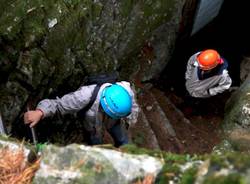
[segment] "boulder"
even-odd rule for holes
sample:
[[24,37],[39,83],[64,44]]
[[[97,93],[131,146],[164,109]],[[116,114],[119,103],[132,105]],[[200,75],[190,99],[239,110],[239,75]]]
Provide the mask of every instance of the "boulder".
[[250,131],[250,76],[248,75],[244,82],[237,91],[234,92],[228,101],[225,108],[225,116],[223,124],[223,128],[225,135],[225,139],[229,140],[230,143],[233,144],[235,149],[240,149],[238,150],[246,151],[250,149],[249,145]]

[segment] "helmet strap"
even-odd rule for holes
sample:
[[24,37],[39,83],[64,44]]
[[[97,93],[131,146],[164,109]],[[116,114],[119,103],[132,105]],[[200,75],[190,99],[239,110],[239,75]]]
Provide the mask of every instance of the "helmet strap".
[[224,61],[221,57],[218,62],[218,64],[223,64],[224,62]]

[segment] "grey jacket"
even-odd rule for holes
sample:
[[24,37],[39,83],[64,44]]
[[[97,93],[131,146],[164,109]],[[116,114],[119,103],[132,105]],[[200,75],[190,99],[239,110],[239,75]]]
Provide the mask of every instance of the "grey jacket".
[[198,52],[190,57],[187,64],[187,69],[185,75],[186,82],[185,85],[187,90],[191,96],[201,98],[205,98],[216,95],[216,94],[221,93],[226,90],[231,86],[232,82],[232,81],[226,69],[223,70],[222,74],[213,76],[203,80],[199,80],[198,75],[198,67],[197,55],[201,52]]
[[[44,117],[54,116],[57,112],[58,113],[62,115],[70,113],[76,113],[88,104],[91,98],[93,92],[96,85],[95,84],[93,85],[83,86],[78,89],[77,91],[67,94],[60,98],[54,99],[45,99],[39,102],[37,106],[37,109],[39,109],[43,111],[44,115]],[[102,91],[106,86],[111,85],[110,83],[106,83],[101,86],[96,99],[92,106],[91,107],[86,113],[85,118],[85,127],[90,130],[94,126],[100,123],[98,118],[100,113],[99,103],[100,101],[100,96]],[[139,111],[139,107],[137,103],[135,98],[135,94],[132,89],[129,82],[124,81],[118,82],[116,83],[118,84],[125,88],[129,93],[132,98],[132,110],[130,115],[125,118],[123,119],[130,124],[133,124],[137,122],[137,119]]]

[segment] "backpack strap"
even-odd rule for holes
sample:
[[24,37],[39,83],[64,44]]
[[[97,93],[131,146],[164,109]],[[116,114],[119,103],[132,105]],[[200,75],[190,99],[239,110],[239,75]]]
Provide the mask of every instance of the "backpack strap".
[[101,85],[99,84],[97,84],[93,91],[91,98],[88,104],[77,113],[80,118],[83,118],[84,117],[87,110],[90,109],[94,102],[100,89]]
[[88,104],[77,113],[78,117],[83,118],[84,118],[86,111],[88,111],[90,109],[94,102],[96,98],[102,84],[107,83],[115,84],[116,83],[118,78],[118,74],[116,73],[112,73],[108,74],[102,74],[90,76],[87,77],[85,83],[81,86],[86,85],[96,84],[96,86],[93,91],[91,98]]

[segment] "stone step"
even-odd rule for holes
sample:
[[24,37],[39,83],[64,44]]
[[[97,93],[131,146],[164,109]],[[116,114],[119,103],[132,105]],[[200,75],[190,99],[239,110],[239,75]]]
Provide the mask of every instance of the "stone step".
[[157,101],[154,96],[149,90],[146,90],[139,95],[139,100],[138,100],[142,110],[143,110],[150,125],[155,134],[161,149],[167,151],[175,152],[176,153],[180,152],[182,148],[181,147],[180,141],[177,139],[175,131],[169,120],[166,116],[164,112]]
[[174,122],[185,123],[190,124],[190,122],[185,116],[180,109],[179,109],[167,98],[163,92],[155,88],[152,88],[151,91],[154,96],[158,102],[159,104],[162,108],[164,112],[170,121],[170,122]]
[[138,118],[138,120],[136,124],[131,126],[129,129],[129,136],[133,143],[140,147],[151,149],[160,149],[156,136],[152,130],[146,117],[143,111],[140,111]]
[[[155,98],[158,102],[167,117],[168,118],[176,133],[177,140],[179,140],[180,146],[179,144],[180,149],[181,147],[182,153],[198,153],[203,151],[201,150],[206,150],[203,148],[210,146],[209,137],[209,132],[207,132],[202,129],[203,125],[201,125],[205,122],[199,122],[202,120],[197,119],[193,122],[186,118],[184,114],[174,105],[164,93],[164,92],[152,88],[151,91]],[[205,138],[208,137],[207,139]]]

